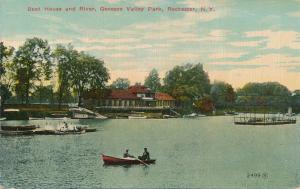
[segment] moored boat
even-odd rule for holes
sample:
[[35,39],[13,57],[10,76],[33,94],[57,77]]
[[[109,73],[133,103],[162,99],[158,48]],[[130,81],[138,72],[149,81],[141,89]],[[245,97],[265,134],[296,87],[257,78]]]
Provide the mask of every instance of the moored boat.
[[203,114],[191,113],[192,114],[184,115],[183,114],[183,118],[196,118],[201,117],[205,117],[207,116]]
[[4,131],[28,131],[33,130],[39,127],[35,125],[22,125],[20,126],[1,126],[1,129]]
[[44,120],[46,118],[38,117],[29,117],[29,120]]
[[147,116],[139,115],[132,115],[128,116],[128,119],[147,119]]
[[121,158],[110,156],[109,156],[102,154],[102,159],[104,163],[104,164],[111,165],[124,165],[141,164],[154,164],[156,160],[155,159],[145,160],[139,160],[135,158]]
[[32,130],[25,130],[21,131],[13,130],[0,130],[0,134],[3,135],[9,136],[24,135],[33,135],[34,133],[34,131]]

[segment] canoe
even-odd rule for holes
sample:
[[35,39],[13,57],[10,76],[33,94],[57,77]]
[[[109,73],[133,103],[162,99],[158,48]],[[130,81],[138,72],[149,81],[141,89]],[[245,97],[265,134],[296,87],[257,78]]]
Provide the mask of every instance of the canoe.
[[1,126],[1,129],[4,131],[28,131],[33,130],[39,127],[35,125],[22,125],[20,126]]
[[[104,164],[111,165],[127,165],[138,164],[142,164],[141,161],[138,160],[134,158],[121,158],[109,156],[102,154],[102,159],[104,163]],[[147,164],[151,164],[155,163],[156,160],[154,159],[150,159],[152,160],[143,160],[143,162]]]

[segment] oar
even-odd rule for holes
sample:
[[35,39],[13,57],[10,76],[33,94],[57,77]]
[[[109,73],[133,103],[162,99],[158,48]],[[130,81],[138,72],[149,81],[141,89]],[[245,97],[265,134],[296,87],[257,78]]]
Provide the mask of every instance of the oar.
[[146,166],[150,166],[148,164],[141,160],[137,158],[134,158],[137,160],[141,163]]

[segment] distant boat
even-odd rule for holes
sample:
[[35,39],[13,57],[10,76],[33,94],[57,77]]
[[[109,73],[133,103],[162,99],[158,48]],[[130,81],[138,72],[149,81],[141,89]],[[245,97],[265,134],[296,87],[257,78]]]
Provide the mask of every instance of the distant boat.
[[167,119],[174,118],[178,118],[178,116],[174,116],[166,114],[162,116],[164,117],[162,118]]
[[287,113],[286,116],[290,117],[295,116],[296,116],[296,113]]
[[1,116],[0,121],[6,120],[6,117],[2,117]]
[[147,119],[147,116],[139,115],[132,115],[128,116],[128,119]]
[[29,120],[44,120],[46,118],[34,117],[29,117]]
[[225,111],[225,113],[224,111],[225,115],[231,116],[232,115],[238,115],[238,113],[234,111]]
[[78,131],[74,130],[63,131],[55,130],[48,130],[40,129],[42,130],[37,130],[33,131],[33,134],[40,135],[63,135],[78,134],[82,134],[86,133],[86,130],[78,130],[80,131],[76,130]]
[[4,131],[28,131],[33,130],[39,128],[39,126],[33,125],[22,125],[20,126],[1,126],[1,129]]
[[296,122],[296,118],[287,116],[284,116],[283,114],[277,113],[279,114],[265,114],[261,115],[251,114],[247,115],[247,114],[236,116],[234,118],[234,124],[241,125],[278,125],[291,124],[295,124]]
[[110,156],[109,156],[102,154],[102,159],[104,163],[104,164],[111,165],[124,165],[141,164],[154,164],[156,160],[155,159],[145,160],[139,160],[135,158],[121,158]]
[[11,136],[22,135],[33,135],[34,133],[34,131],[32,130],[18,131],[12,131],[4,130],[0,130],[0,134],[7,136]]
[[65,117],[45,117],[46,120],[66,120],[71,118]]
[[207,116],[203,114],[191,113],[192,114],[183,115],[183,118],[194,118],[201,117],[205,117]]

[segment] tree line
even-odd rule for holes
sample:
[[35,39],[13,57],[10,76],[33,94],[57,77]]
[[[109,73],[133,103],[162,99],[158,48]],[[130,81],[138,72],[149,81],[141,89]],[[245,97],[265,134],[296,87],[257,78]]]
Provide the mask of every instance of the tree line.
[[[99,59],[84,52],[80,52],[71,45],[56,45],[52,50],[48,42],[49,41],[38,38],[27,39],[18,49],[5,46],[3,42],[0,43],[0,53],[1,104],[3,104],[9,99],[13,99],[17,102],[23,104],[28,104],[34,100],[41,102],[47,101],[49,103],[55,102],[59,104],[71,102],[77,102],[80,107],[82,104],[81,100],[86,91],[105,91],[102,89],[127,89],[130,85],[130,81],[126,78],[118,78],[109,85],[110,74],[103,60]],[[143,84],[155,92],[164,92],[169,94],[176,99],[176,104],[178,108],[188,112],[195,111],[205,112],[210,112],[216,109],[230,109],[240,106],[280,106],[285,107],[295,103],[295,96],[284,86],[277,82],[255,83],[249,83],[241,88],[236,90],[228,83],[220,81],[215,81],[211,84],[208,74],[203,68],[202,63],[194,64],[187,64],[176,66],[167,72],[164,78],[160,78],[159,74],[157,69],[152,69]],[[57,83],[50,82],[55,80]],[[142,83],[135,83],[138,85]]]

